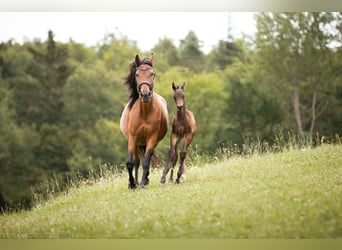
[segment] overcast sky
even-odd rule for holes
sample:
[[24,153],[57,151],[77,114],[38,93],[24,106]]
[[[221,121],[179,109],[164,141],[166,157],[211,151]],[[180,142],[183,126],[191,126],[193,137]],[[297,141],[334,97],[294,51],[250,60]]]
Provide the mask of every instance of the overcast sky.
[[256,31],[254,17],[254,13],[250,12],[235,12],[231,13],[223,12],[0,12],[0,42],[7,42],[10,38],[20,43],[37,38],[43,41],[47,40],[47,33],[50,28],[55,33],[55,40],[62,42],[67,42],[70,38],[77,42],[85,44],[87,46],[92,46],[103,39],[105,34],[112,33],[119,35],[125,35],[131,40],[136,41],[139,48],[144,51],[148,51],[158,43],[158,39],[167,37],[173,39],[174,44],[178,47],[180,39],[184,39],[190,30],[194,31],[203,44],[202,50],[207,53],[221,40],[226,39],[228,35],[228,28],[231,27],[231,33],[234,37],[239,38],[244,34],[253,35]]

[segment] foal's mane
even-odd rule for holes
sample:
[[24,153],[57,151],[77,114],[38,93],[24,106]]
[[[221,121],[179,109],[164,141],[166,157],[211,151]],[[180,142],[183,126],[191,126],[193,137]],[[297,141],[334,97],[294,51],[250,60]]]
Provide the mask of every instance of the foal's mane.
[[131,109],[134,104],[139,97],[139,94],[137,88],[137,84],[135,76],[136,69],[141,65],[146,64],[152,67],[153,67],[153,63],[148,59],[150,58],[145,58],[139,62],[139,65],[137,65],[136,61],[132,61],[129,66],[129,73],[124,79],[124,84],[128,90],[129,94],[129,98],[130,100],[128,108]]

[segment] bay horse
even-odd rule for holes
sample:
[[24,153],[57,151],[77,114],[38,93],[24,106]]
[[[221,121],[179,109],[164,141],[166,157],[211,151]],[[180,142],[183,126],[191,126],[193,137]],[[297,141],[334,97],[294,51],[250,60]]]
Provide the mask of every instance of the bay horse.
[[[129,73],[125,79],[124,83],[128,89],[129,93],[129,101],[126,105],[122,113],[120,121],[120,128],[122,133],[128,140],[128,156],[126,164],[129,176],[129,180],[128,189],[134,189],[139,186],[138,177],[138,170],[140,163],[139,152],[142,152],[142,165],[143,171],[140,185],[143,189],[149,182],[149,168],[151,159],[153,152],[159,141],[163,139],[167,132],[168,128],[168,116],[167,105],[165,99],[154,91],[154,84],[155,74],[153,70],[153,63],[154,59],[152,54],[149,58],[145,58],[141,61],[138,54],[135,59],[129,66]],[[133,178],[133,168],[135,168],[135,175]]]
[[173,183],[173,169],[177,162],[178,158],[178,154],[177,149],[180,142],[184,137],[184,142],[180,154],[180,165],[177,174],[176,184],[180,183],[181,176],[185,177],[184,161],[186,157],[187,150],[193,139],[195,135],[196,131],[196,123],[195,118],[192,112],[186,108],[185,99],[185,83],[184,81],[181,87],[177,86],[172,81],[172,88],[174,92],[174,99],[176,104],[177,110],[175,115],[172,121],[172,130],[170,138],[170,149],[168,154],[168,158],[161,179],[160,183],[165,183],[167,174],[170,168],[171,168],[169,183]]

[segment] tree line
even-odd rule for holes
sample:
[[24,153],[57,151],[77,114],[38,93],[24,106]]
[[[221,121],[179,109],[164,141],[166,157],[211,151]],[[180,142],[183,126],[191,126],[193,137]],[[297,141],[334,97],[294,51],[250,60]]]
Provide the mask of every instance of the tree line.
[[[140,51],[135,41],[109,34],[97,46],[89,47],[73,41],[62,43],[55,40],[53,32],[49,30],[46,41],[34,40],[20,44],[12,40],[0,43],[0,207],[13,206],[19,203],[30,206],[33,188],[53,176],[63,178],[74,170],[84,175],[104,164],[124,169],[127,155],[127,141],[120,133],[119,122],[122,109],[128,100],[122,79],[128,74],[128,64],[138,53],[142,58],[154,52],[156,77],[155,90],[167,100],[170,118],[175,112],[171,87],[171,81],[180,84],[186,82],[187,107],[195,114],[198,127],[198,132],[192,144],[193,151],[209,153],[213,152],[219,143],[243,144],[246,137],[257,137],[272,143],[275,131],[280,127],[286,131],[295,131],[298,135],[313,138],[316,133],[328,135],[340,135],[342,122],[342,13],[261,13],[256,15],[257,31],[256,36],[219,41],[207,55],[201,51],[200,41],[194,32],[190,31],[177,48],[171,38],[161,38],[151,51]],[[168,151],[170,131],[157,149],[161,157]]]

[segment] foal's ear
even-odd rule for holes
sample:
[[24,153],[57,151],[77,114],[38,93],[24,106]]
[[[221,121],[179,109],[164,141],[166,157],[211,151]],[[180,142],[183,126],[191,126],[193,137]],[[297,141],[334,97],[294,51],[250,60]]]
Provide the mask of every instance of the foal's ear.
[[140,58],[138,54],[135,56],[135,63],[137,67],[140,65]]
[[172,84],[172,88],[175,92],[176,89],[176,87],[173,81]]
[[182,90],[185,90],[185,83],[184,81],[181,87]]

